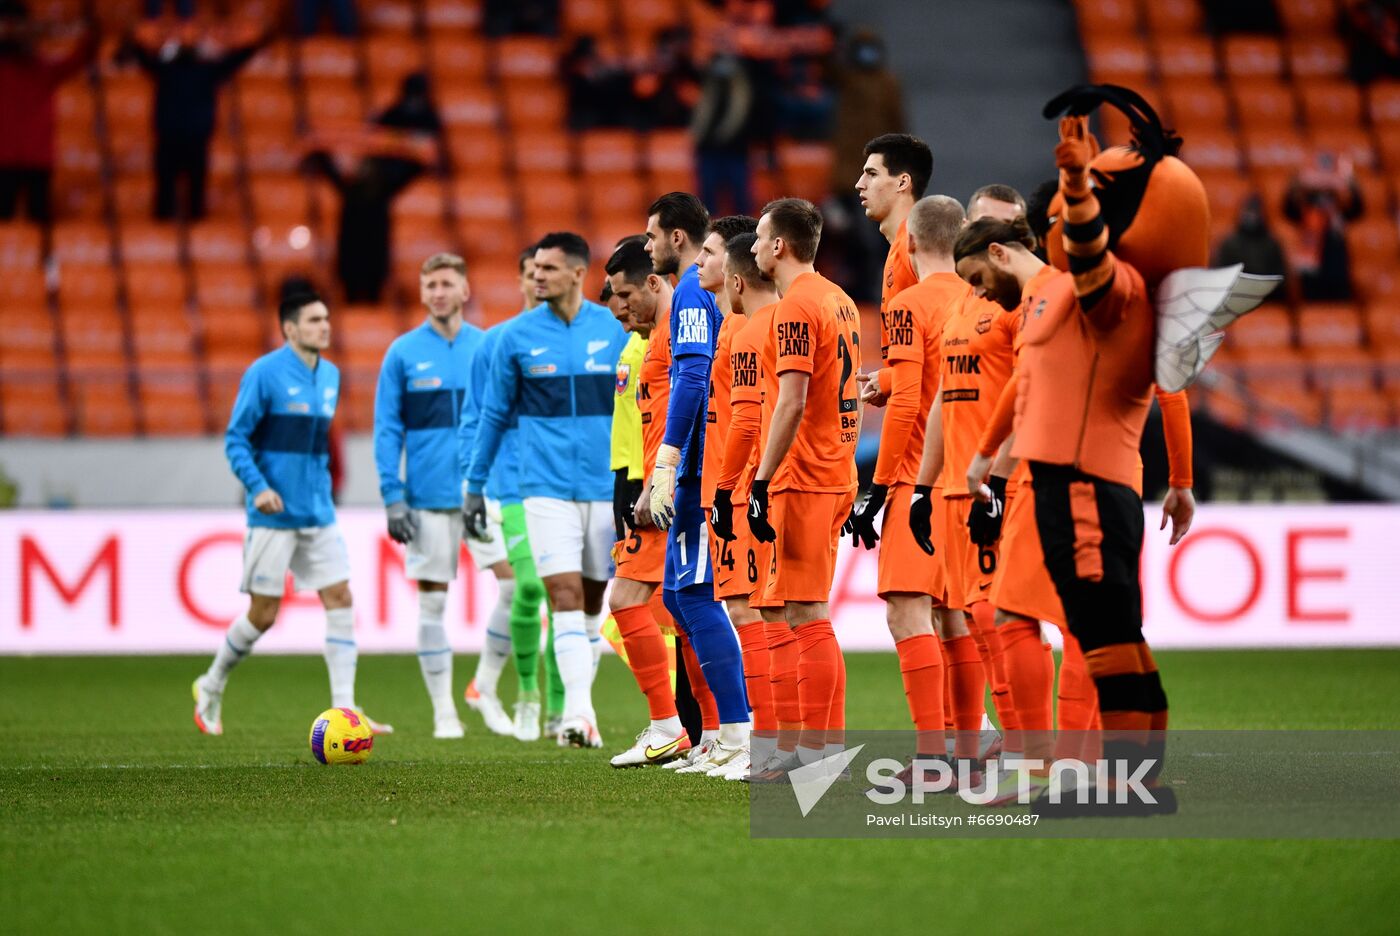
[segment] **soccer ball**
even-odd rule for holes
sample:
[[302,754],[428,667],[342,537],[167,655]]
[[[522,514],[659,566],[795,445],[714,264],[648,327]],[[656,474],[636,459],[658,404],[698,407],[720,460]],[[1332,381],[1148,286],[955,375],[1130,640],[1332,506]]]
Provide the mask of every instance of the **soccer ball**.
[[331,708],[318,715],[311,728],[309,740],[311,750],[315,758],[323,765],[361,764],[368,759],[373,748],[374,736],[368,720],[364,716],[349,708]]

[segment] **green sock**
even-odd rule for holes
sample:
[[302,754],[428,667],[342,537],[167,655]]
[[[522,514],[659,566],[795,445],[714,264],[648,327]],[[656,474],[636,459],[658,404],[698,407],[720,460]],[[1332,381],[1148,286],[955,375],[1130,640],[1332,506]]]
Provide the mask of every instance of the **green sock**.
[[502,504],[502,532],[508,547],[508,560],[513,569],[517,581],[510,612],[510,628],[519,689],[521,697],[536,697],[539,691],[537,674],[540,651],[541,627],[540,609],[545,600],[545,591],[536,569],[527,535],[523,506],[518,504]]
[[546,697],[545,702],[546,716],[551,718],[561,716],[564,709],[564,686],[556,665],[554,654],[554,637],[553,616],[551,611],[548,632],[548,637],[545,652]]

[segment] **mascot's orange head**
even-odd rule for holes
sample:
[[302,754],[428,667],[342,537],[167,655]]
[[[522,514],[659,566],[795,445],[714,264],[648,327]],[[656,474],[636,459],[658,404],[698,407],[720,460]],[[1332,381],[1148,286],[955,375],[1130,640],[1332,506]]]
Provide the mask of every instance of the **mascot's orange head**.
[[[1097,197],[1110,233],[1110,250],[1137,269],[1151,288],[1172,271],[1184,267],[1207,266],[1209,257],[1210,218],[1206,190],[1194,172],[1176,156],[1183,141],[1163,127],[1157,114],[1136,92],[1115,85],[1084,85],[1070,89],[1047,104],[1043,115],[1054,120],[1065,114],[1086,115],[1107,102],[1126,114],[1132,126],[1133,143],[1104,150],[1089,163]],[[1051,223],[1044,239],[1049,261],[1061,270],[1069,269],[1061,234],[1062,198],[1057,194],[1048,207]]]

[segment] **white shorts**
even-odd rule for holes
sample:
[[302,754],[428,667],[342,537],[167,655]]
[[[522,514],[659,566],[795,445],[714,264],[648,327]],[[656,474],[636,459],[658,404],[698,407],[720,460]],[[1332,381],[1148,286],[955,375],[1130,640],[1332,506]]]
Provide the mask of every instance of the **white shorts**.
[[583,578],[605,582],[613,576],[611,552],[615,534],[611,503],[607,501],[578,502],[538,497],[526,497],[523,502],[528,535],[538,574],[542,577],[571,572],[581,572]]
[[[418,533],[405,547],[405,575],[410,580],[448,584],[454,581],[457,575],[464,523],[461,512],[456,510],[417,510]],[[489,550],[490,544],[475,544]]]
[[318,591],[349,579],[350,571],[347,548],[338,527],[333,524],[329,526],[295,529],[250,527],[245,535],[242,592],[279,598],[284,595],[286,572],[292,572],[296,589]]
[[[508,556],[502,529],[500,506],[498,502],[488,499],[486,503],[487,509],[487,529],[488,541],[481,541],[471,537],[466,537],[465,541],[477,569],[487,571],[497,563],[507,561]],[[456,528],[458,539],[462,537],[463,526],[460,522]],[[456,515],[460,519],[460,512]]]

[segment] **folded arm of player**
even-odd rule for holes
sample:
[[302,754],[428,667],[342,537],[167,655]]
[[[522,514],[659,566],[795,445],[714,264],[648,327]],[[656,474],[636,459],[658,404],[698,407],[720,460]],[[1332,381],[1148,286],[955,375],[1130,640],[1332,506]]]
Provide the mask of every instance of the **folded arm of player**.
[[1169,490],[1163,502],[1163,513],[1159,529],[1165,529],[1170,518],[1172,526],[1170,545],[1176,545],[1189,531],[1194,517],[1195,505],[1193,491],[1193,439],[1189,403],[1185,390],[1167,394],[1159,389],[1155,394],[1161,412],[1169,470]]

